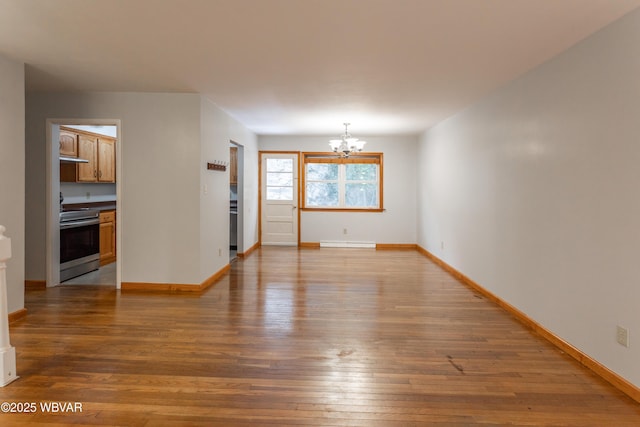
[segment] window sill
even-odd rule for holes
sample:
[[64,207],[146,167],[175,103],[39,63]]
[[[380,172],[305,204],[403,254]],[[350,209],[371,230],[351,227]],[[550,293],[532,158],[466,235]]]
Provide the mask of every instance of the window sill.
[[382,212],[386,210],[383,208],[364,208],[360,209],[356,208],[313,208],[305,207],[300,209],[303,211],[307,211],[312,212],[316,211],[321,212],[351,212],[355,213],[368,212]]

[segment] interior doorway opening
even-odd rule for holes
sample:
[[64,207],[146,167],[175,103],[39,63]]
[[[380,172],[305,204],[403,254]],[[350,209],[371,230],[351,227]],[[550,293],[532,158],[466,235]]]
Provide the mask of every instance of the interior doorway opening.
[[106,285],[120,289],[121,279],[121,219],[122,214],[121,191],[122,140],[120,121],[113,119],[56,119],[47,121],[47,258],[46,263],[47,273],[46,282],[48,287],[63,285]]
[[244,249],[243,242],[243,207],[244,191],[243,187],[244,163],[244,147],[234,141],[230,141],[229,146],[230,153],[229,172],[230,198],[229,207],[229,258],[230,262],[234,261],[237,257],[239,253],[242,254]]

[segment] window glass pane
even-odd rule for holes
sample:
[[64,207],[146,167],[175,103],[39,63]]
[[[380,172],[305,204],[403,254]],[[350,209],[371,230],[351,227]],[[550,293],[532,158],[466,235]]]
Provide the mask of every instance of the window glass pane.
[[338,206],[339,201],[338,192],[338,187],[337,183],[323,182],[309,182],[306,186],[306,206],[316,206],[329,207]]
[[373,183],[355,183],[351,184],[347,183],[345,186],[345,203],[347,207],[377,207],[377,184]]
[[268,158],[266,161],[266,167],[268,172],[293,172],[293,159],[286,159]]
[[293,187],[267,187],[266,191],[267,195],[266,196],[267,200],[293,200]]
[[338,164],[332,163],[328,164],[320,163],[308,163],[306,166],[306,180],[338,180]]
[[293,186],[293,174],[289,172],[281,173],[283,172],[268,172],[266,178],[267,182],[267,186]]
[[377,178],[377,164],[346,164],[346,179],[348,180],[371,181],[375,181]]

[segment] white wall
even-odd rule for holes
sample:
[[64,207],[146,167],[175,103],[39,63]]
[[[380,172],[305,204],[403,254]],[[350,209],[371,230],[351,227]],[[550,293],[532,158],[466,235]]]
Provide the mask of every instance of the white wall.
[[200,132],[200,96],[190,94],[113,93],[28,93],[27,98],[27,154],[30,161],[27,166],[27,243],[27,278],[42,281],[45,277],[45,216],[43,205],[46,199],[45,152],[45,119],[50,118],[105,118],[122,120],[122,194],[118,208],[121,214],[122,250],[118,255],[122,270],[122,282],[199,283],[199,259],[197,255],[199,238]]
[[24,64],[11,61],[0,55],[0,212],[0,224],[6,227],[5,236],[11,238],[12,250],[12,257],[7,263],[6,275],[7,279],[7,305],[10,313],[24,308],[24,262],[25,243],[24,239],[25,225],[24,215],[25,181],[25,151],[24,146],[25,128],[24,107],[25,103],[24,88]]
[[[27,150],[30,161],[27,172],[27,184],[31,190],[27,196],[28,224],[27,242],[29,242],[27,274],[31,280],[43,280],[45,276],[45,215],[43,207],[46,199],[45,147],[45,122],[46,118],[85,119],[120,119],[122,124],[122,192],[118,209],[121,215],[122,251],[117,257],[122,267],[122,282],[198,284],[228,264],[229,212],[229,179],[227,174],[205,170],[207,161],[229,159],[229,139],[245,144],[247,156],[257,164],[256,136],[210,102],[195,94],[131,93],[30,93],[27,97]],[[248,211],[245,221],[245,235],[250,248],[257,240],[257,201],[257,174],[249,171],[245,180],[249,187],[247,197],[254,199],[245,204]]]
[[[225,172],[207,170],[206,164],[215,160],[229,162],[230,158],[229,141],[233,141],[243,146],[243,151],[249,162],[257,165],[257,147],[256,136],[204,97],[201,100],[201,160],[200,173],[201,187],[200,242],[201,282],[222,268],[229,262],[229,202],[230,198],[229,183],[229,169]],[[257,242],[257,173],[251,167],[244,176],[245,188],[244,214],[245,234],[244,246],[240,250],[247,250]]]
[[[340,241],[370,241],[389,244],[416,244],[416,155],[418,138],[413,136],[390,135],[386,136],[376,136],[356,135],[367,142],[365,151],[382,152],[384,159],[383,171],[384,181],[383,195],[385,212],[366,212],[361,213],[345,212],[318,212],[302,211],[301,216],[301,242]],[[324,152],[331,151],[327,143],[333,136],[259,136],[258,143],[261,151],[295,151]],[[342,234],[346,227],[348,235]]]
[[[425,133],[419,147],[418,244],[422,246],[590,356],[640,387],[640,309],[640,263],[637,259],[640,249],[640,100],[640,56],[637,49],[640,38],[640,11],[636,11],[505,87]],[[616,343],[616,324],[630,328],[631,348],[625,348]]]
[[64,199],[63,204],[85,203],[89,203],[109,201],[116,201],[116,184],[110,183],[102,183],[98,184],[88,183],[78,183],[62,182],[60,185],[60,190],[63,194]]

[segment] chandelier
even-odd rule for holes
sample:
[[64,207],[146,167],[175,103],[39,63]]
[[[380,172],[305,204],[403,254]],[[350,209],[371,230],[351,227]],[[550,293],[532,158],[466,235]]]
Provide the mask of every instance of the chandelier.
[[367,141],[362,141],[357,138],[352,137],[348,131],[348,127],[351,123],[344,123],[345,131],[343,135],[341,135],[341,139],[334,139],[330,140],[329,144],[334,152],[338,153],[342,157],[348,157],[353,152],[360,152],[363,148]]

